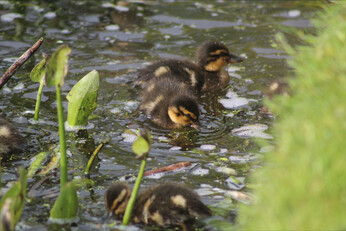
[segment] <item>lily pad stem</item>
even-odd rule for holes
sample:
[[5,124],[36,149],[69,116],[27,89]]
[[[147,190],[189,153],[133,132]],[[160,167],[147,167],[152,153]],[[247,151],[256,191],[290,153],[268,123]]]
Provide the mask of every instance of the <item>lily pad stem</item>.
[[67,166],[66,147],[65,129],[64,125],[63,108],[62,103],[60,86],[57,85],[56,88],[57,108],[58,115],[59,129],[60,149],[61,158],[60,159],[60,185],[61,191],[67,180]]
[[134,188],[129,201],[127,205],[123,220],[123,225],[127,226],[130,221],[132,212],[136,199],[144,173],[146,164],[146,159],[145,157],[142,161],[139,173],[136,180]]
[[36,105],[35,107],[35,111],[34,120],[37,121],[38,121],[39,117],[39,113],[40,107],[41,97],[44,85],[44,81],[41,81],[40,84],[37,95]]

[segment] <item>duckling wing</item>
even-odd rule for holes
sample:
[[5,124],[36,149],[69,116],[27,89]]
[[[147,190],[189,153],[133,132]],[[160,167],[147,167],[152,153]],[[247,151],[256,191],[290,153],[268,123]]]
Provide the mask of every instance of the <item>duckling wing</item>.
[[171,59],[167,60],[163,60],[152,64],[144,68],[137,71],[138,77],[138,83],[143,86],[146,86],[148,82],[152,79],[159,78],[169,78],[174,79],[187,84],[198,92],[202,89],[204,82],[204,76],[197,65],[187,60],[178,60]]

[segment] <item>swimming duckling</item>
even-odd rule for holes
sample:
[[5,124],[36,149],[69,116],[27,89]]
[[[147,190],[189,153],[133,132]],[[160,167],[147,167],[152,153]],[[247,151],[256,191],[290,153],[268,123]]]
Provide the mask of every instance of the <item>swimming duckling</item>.
[[176,81],[174,78],[165,77],[165,78],[154,79],[148,82],[147,87],[141,92],[141,101],[140,110],[144,111],[146,115],[150,117],[153,122],[162,127],[170,129],[179,128],[185,126],[190,126],[197,129],[198,128],[199,108],[195,97],[191,89],[184,83]]
[[14,151],[21,149],[24,143],[24,139],[18,133],[15,128],[13,128],[7,120],[1,117],[0,118],[0,156],[4,154],[7,154]]
[[[157,225],[163,227],[180,225],[184,228],[186,223],[196,218],[210,216],[212,215],[211,210],[200,201],[200,196],[192,190],[180,184],[167,183],[154,186],[149,188],[140,193],[136,200],[131,218],[133,222],[151,225]],[[128,202],[131,192],[127,184],[121,183],[115,183],[110,185],[105,194],[106,204],[107,211],[117,216],[122,216],[125,212],[125,208]]]
[[156,62],[142,69],[138,70],[139,82],[142,86],[146,86],[148,80],[153,79],[151,78],[165,77],[169,76],[187,84],[193,88],[196,92],[219,89],[227,85],[230,79],[228,72],[223,68],[230,63],[242,62],[242,59],[230,53],[226,46],[219,42],[204,42],[199,48],[196,56],[197,64],[194,63],[188,60],[183,60],[169,59]]

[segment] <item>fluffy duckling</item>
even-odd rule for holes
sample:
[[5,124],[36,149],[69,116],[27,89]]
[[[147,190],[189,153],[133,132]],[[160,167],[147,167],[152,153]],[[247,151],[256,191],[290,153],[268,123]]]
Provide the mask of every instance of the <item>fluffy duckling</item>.
[[13,151],[19,150],[23,146],[24,140],[10,124],[8,121],[0,117],[0,156],[4,154],[7,154]]
[[219,42],[213,42],[204,42],[199,48],[196,56],[197,64],[194,63],[188,60],[183,60],[169,59],[156,62],[138,71],[137,73],[139,77],[139,82],[142,86],[146,86],[148,80],[153,79],[151,78],[165,77],[169,76],[187,84],[193,88],[196,92],[219,89],[227,85],[230,79],[228,72],[223,68],[230,63],[242,62],[242,59],[230,53],[226,46]]
[[199,108],[198,107],[197,101],[191,89],[184,83],[175,80],[174,78],[165,77],[165,78],[154,79],[148,82],[148,84],[146,88],[142,90],[140,110],[144,111],[147,116],[155,123],[161,127],[171,129],[189,126],[198,129]]
[[[184,228],[186,228],[185,224],[189,221],[191,221],[196,218],[210,216],[212,215],[211,210],[201,202],[199,196],[192,190],[180,184],[167,183],[151,187],[140,193],[136,200],[131,218],[133,222],[151,225],[157,225],[163,227],[180,225]],[[131,192],[127,184],[121,183],[115,183],[110,185],[105,194],[106,206],[108,212],[114,214],[115,216],[124,215],[126,206],[128,202]]]

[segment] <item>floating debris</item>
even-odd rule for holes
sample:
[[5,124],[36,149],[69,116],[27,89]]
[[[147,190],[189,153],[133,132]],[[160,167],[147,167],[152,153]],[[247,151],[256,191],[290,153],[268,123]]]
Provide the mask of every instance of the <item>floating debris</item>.
[[248,138],[253,137],[265,139],[272,139],[274,138],[270,135],[264,132],[264,131],[268,129],[268,127],[267,125],[259,124],[255,124],[251,125],[248,125],[238,128],[232,130],[232,134],[235,136],[241,137],[244,138]]
[[121,28],[117,25],[109,25],[105,26],[105,29],[109,31],[116,31],[120,29]]
[[44,14],[44,18],[48,19],[52,19],[56,18],[56,13],[54,12],[46,12],[48,13]]
[[253,202],[253,198],[249,195],[243,192],[237,191],[226,191],[225,194],[225,196],[229,196],[229,197],[245,204],[249,204]]
[[235,169],[227,167],[218,167],[214,170],[217,172],[223,173],[227,175],[236,175],[237,173],[237,171]]
[[247,155],[237,156],[229,156],[228,158],[232,163],[241,164],[246,164],[246,163],[255,161],[257,158],[257,157],[251,154],[245,154]]
[[209,174],[209,169],[204,169],[200,167],[197,168],[192,171],[192,175],[204,176],[205,175]]
[[245,187],[244,180],[245,182],[245,177],[238,177],[230,176],[230,177],[226,179],[226,183],[228,186],[230,188],[234,190],[239,190]]
[[238,94],[230,90],[230,91],[227,92],[226,97],[228,97],[228,99],[223,98],[218,101],[226,108],[229,109],[237,109],[248,106],[249,102],[253,101],[257,101],[253,99],[248,99],[243,97],[239,97]]
[[20,83],[16,85],[13,89],[14,90],[20,90],[24,89],[24,84],[22,83]]
[[16,19],[19,18],[23,18],[23,15],[16,13],[7,13],[9,14],[5,14],[1,16],[1,21],[6,22],[12,22]]
[[291,10],[289,11],[288,12],[288,16],[293,18],[294,17],[299,17],[301,14],[302,13],[298,10]]
[[178,146],[174,146],[172,147],[168,150],[174,151],[178,151],[182,149],[183,148]]
[[214,194],[214,190],[213,192],[212,188],[207,188],[204,187],[200,188],[195,190],[195,191],[198,195],[202,197],[202,196],[206,196]]
[[124,131],[125,132],[120,135],[125,138],[122,140],[127,143],[133,143],[137,138],[138,137],[136,131],[129,129],[128,129]]
[[205,150],[213,150],[217,147],[215,145],[207,144],[203,145],[202,146],[201,144],[200,149]]
[[181,162],[179,163],[166,166],[152,170],[151,170],[144,172],[144,176],[148,176],[159,173],[170,172],[174,172],[179,171],[186,170],[186,168],[191,166],[191,163],[188,161],[184,162]]
[[236,109],[241,108],[248,105],[249,101],[248,99],[241,97],[237,97],[239,98],[227,99],[220,99],[219,101],[225,108],[230,109]]

